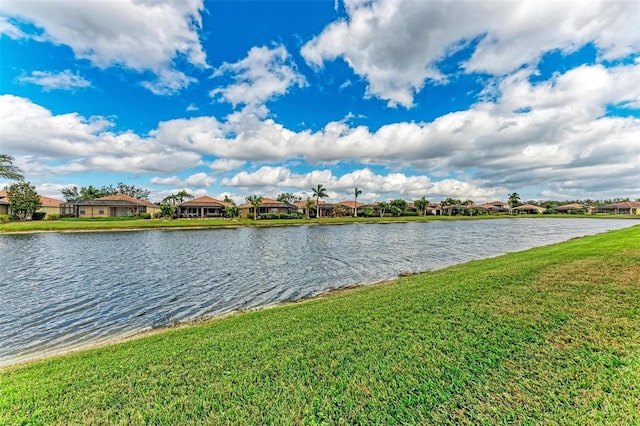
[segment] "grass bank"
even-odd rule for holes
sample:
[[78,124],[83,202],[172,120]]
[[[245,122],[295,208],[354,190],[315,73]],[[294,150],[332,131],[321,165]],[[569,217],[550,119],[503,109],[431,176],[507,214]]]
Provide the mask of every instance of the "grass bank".
[[533,217],[540,218],[558,217],[567,218],[621,218],[640,219],[640,216],[620,215],[597,216],[591,215],[569,215],[557,214],[555,215],[519,215],[515,216],[505,215],[457,216],[423,216],[355,218],[351,217],[311,219],[254,220],[250,219],[195,219],[173,220],[156,219],[118,220],[81,219],[67,220],[50,220],[19,222],[11,222],[0,225],[0,233],[55,232],[115,231],[122,230],[169,229],[217,228],[222,227],[249,226],[283,226],[364,223],[406,222],[436,220],[466,220]]
[[427,424],[431,423],[470,424],[640,424],[640,225],[630,228],[399,279],[385,284],[342,291],[300,303],[235,316],[116,345],[21,366],[0,370],[0,424]]

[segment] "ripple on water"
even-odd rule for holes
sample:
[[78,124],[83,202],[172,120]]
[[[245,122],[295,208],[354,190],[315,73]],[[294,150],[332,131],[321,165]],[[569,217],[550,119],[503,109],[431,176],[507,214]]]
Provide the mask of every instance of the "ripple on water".
[[580,236],[631,226],[637,222],[625,220],[552,219],[518,220],[455,221],[386,224],[382,226],[359,224],[336,226],[304,226],[273,228],[250,228],[186,231],[157,231],[104,233],[0,235],[0,264],[7,270],[0,277],[2,304],[0,311],[0,364],[93,343],[154,327],[163,327],[183,321],[214,316],[235,310],[262,306],[316,295],[331,289],[386,280],[398,275],[442,268],[457,263],[561,241]]

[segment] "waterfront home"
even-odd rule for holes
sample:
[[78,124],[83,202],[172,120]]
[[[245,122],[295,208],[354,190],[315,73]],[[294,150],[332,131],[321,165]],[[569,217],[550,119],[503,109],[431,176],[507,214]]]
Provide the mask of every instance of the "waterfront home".
[[622,202],[606,205],[596,207],[595,210],[596,213],[612,214],[623,214],[636,215],[640,214],[640,201],[628,201],[626,202]]
[[530,204],[526,204],[512,208],[512,212],[518,213],[531,214],[537,214],[541,213],[545,211],[545,208],[537,206]]
[[362,213],[362,207],[364,204],[359,202],[349,201],[341,201],[336,203],[336,205],[338,205],[342,206],[345,210],[347,215],[352,216],[354,216],[354,212],[357,211],[358,215]]
[[[295,214],[299,211],[297,205],[282,202],[268,198],[263,198],[257,212],[258,217],[262,215],[275,214]],[[240,216],[244,218],[254,218],[254,208],[251,203],[246,203],[240,206]]]
[[[60,206],[63,202],[63,201],[48,197],[39,195],[41,206],[36,212],[45,213],[45,217],[55,214],[59,214]],[[7,196],[7,191],[0,191],[0,214],[10,214],[10,201]]]
[[443,215],[443,210],[442,206],[438,203],[430,203],[427,207],[426,211],[427,215]]
[[553,208],[554,212],[560,213],[581,212],[591,213],[593,208],[590,206],[586,206],[582,204],[576,203],[572,203],[563,205]]
[[231,204],[207,196],[203,196],[178,204],[176,213],[179,218],[207,218],[224,217],[225,210],[227,207],[231,207]]
[[7,197],[7,192],[5,191],[0,191],[0,214],[9,214],[9,205],[10,205],[9,201]]
[[130,196],[122,194],[118,194],[99,198],[62,203],[59,211],[61,216],[72,216],[82,218],[117,217],[137,216],[143,213],[155,214],[160,212],[160,207],[146,200],[140,200]]
[[505,202],[496,200],[485,204],[490,205],[493,207],[489,210],[492,212],[510,212],[511,208],[509,204]]
[[478,214],[481,212],[485,212],[489,210],[489,209],[480,205],[470,204],[465,205],[455,205],[447,206],[442,208],[444,214],[449,215],[465,215],[469,216]]

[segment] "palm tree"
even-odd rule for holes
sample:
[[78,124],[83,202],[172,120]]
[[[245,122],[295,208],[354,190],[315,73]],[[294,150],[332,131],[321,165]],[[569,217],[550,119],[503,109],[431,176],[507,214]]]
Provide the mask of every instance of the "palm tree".
[[227,195],[226,194],[223,201],[229,204],[235,206],[236,204],[233,199],[232,199]]
[[178,204],[178,198],[175,194],[171,194],[164,198],[161,202],[161,204],[169,205],[174,206],[177,204]]
[[419,210],[421,215],[426,215],[426,211],[429,203],[424,196],[414,201],[414,206],[415,206],[417,210]]
[[362,194],[362,191],[360,190],[356,187],[354,190],[354,217],[357,217],[357,199],[358,195]]
[[176,199],[181,202],[178,204],[182,204],[186,198],[186,200],[191,200],[193,199],[193,195],[189,194],[186,189],[183,189],[176,194]]
[[515,193],[510,194],[509,197],[509,204],[511,208],[513,208],[522,204],[519,194]]
[[306,218],[309,219],[310,217],[310,211],[314,206],[315,205],[314,201],[310,198],[308,197],[305,205],[306,213]]
[[22,181],[24,178],[20,171],[18,167],[13,165],[14,158],[10,155],[0,154],[0,176],[8,179]]
[[326,192],[326,188],[324,188],[322,184],[318,184],[317,188],[313,188],[313,193],[316,198],[316,218],[320,218],[319,211],[319,205],[320,207],[319,200],[321,198],[326,198],[329,196]]
[[258,209],[261,203],[262,203],[263,197],[255,195],[251,195],[251,196],[246,197],[247,202],[251,204],[253,206],[254,212],[254,220],[257,220],[257,215]]

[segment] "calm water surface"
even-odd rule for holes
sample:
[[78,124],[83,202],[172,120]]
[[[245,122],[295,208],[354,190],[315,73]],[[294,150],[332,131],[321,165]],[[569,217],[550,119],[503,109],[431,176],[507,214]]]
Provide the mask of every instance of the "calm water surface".
[[478,259],[634,225],[638,221],[583,219],[515,219],[511,220],[439,221],[417,223],[367,224],[200,230],[164,230],[100,233],[56,233],[0,236],[0,366],[6,364],[127,336],[149,328],[168,326],[182,321],[213,316],[240,309],[257,307],[313,296],[331,289],[386,280],[402,274],[436,269],[474,259]]

